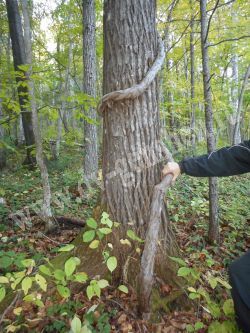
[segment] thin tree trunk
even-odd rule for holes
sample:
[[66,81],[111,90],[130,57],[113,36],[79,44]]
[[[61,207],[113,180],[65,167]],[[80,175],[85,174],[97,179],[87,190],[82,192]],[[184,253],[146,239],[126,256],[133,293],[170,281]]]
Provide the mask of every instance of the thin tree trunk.
[[238,105],[236,118],[234,130],[233,140],[233,144],[237,144],[241,142],[240,124],[241,122],[241,114],[243,102],[244,94],[250,74],[250,67],[249,65],[246,71],[242,85],[241,90],[238,101]]
[[[195,133],[195,109],[196,105],[194,101],[195,97],[195,63],[194,44],[194,18],[192,13],[190,28],[191,29],[190,36],[190,73],[191,93],[191,109],[190,122],[191,138],[191,142],[192,148],[194,151],[195,147],[195,138],[196,140]],[[191,9],[192,7],[192,0],[191,1]]]
[[43,188],[43,205],[41,210],[41,214],[46,223],[46,230],[50,231],[54,229],[55,225],[52,218],[51,203],[51,194],[48,173],[46,165],[44,159],[43,152],[42,139],[40,130],[36,104],[35,97],[34,84],[31,78],[32,72],[32,55],[31,34],[29,13],[27,0],[22,0],[22,6],[24,22],[24,39],[26,51],[27,59],[27,64],[29,64],[28,78],[29,96],[32,113],[32,122],[34,133],[35,138],[36,156],[37,163],[40,170]]
[[[96,97],[96,53],[95,30],[95,0],[83,0],[83,66],[84,70],[83,87],[83,92],[94,98]],[[91,124],[86,120],[84,120],[84,167],[83,165],[84,173],[84,178],[87,184],[91,181],[95,181],[97,177],[98,169],[98,161],[97,138],[97,128],[95,124]],[[96,121],[96,110],[92,107],[84,108],[84,112],[87,117],[91,119],[91,121]]]
[[[6,165],[6,152],[4,147],[3,142],[5,135],[4,126],[1,124],[3,116],[2,98],[0,96],[0,170],[4,168]],[[2,53],[1,44],[0,46],[0,66],[2,62]],[[1,92],[2,85],[1,78],[0,81],[0,90]]]
[[[211,79],[209,63],[208,48],[208,32],[207,17],[206,10],[207,0],[200,0],[201,26],[201,43],[202,57],[203,79],[205,110],[206,136],[207,134],[207,147],[208,153],[212,153],[215,149],[215,139],[213,125],[213,116],[212,103],[211,84],[210,79]],[[214,176],[209,179],[209,207],[210,211],[209,222],[209,230],[208,237],[210,242],[219,241],[218,209],[218,191],[217,180]]]
[[61,116],[62,123],[64,126],[65,131],[67,132],[69,131],[69,127],[67,116],[67,111],[66,106],[67,108],[67,103],[66,99],[70,94],[70,79],[69,81],[70,75],[70,67],[72,62],[73,54],[73,39],[71,35],[69,38],[68,61],[68,62],[65,73],[65,83],[63,87],[63,94],[62,96],[63,98],[60,113],[60,118]]
[[[4,147],[3,142],[5,135],[5,133],[3,125],[0,124],[0,170],[4,168],[6,165],[6,152]],[[0,97],[0,123],[3,117],[2,99]],[[0,91],[1,89],[1,81],[0,83]]]
[[[234,130],[236,122],[238,105],[239,97],[239,87],[238,68],[238,55],[234,54],[232,58],[232,73],[231,92],[231,103],[233,111],[232,115],[231,115],[229,120],[230,124],[230,138],[232,145],[234,142]],[[237,133],[237,137],[239,135],[240,137],[240,133]]]
[[[24,65],[27,63],[25,54],[22,27],[21,19],[20,17],[17,0],[6,0],[6,4],[7,10],[10,35],[12,43],[14,66],[15,71],[23,72],[24,77],[22,78],[16,75],[16,80],[18,84],[17,87],[21,111],[22,121],[24,132],[26,148],[27,155],[25,163],[29,164],[33,164],[34,160],[31,153],[32,151],[32,147],[34,144],[34,135],[32,127],[32,116],[30,111],[26,105],[26,99],[28,95],[28,87],[24,83],[26,79],[25,71],[21,71],[19,68],[20,65]],[[23,83],[22,85],[19,83]]]

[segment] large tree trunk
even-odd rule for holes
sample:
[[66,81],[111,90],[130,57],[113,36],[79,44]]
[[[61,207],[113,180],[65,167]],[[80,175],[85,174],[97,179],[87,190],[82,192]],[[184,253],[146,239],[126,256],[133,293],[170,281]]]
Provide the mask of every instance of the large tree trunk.
[[[83,92],[94,98],[96,97],[96,54],[95,31],[95,0],[83,0],[83,66],[84,70],[83,87]],[[97,177],[98,167],[97,134],[97,128],[95,124],[92,124],[86,120],[84,120],[84,178],[86,183],[96,180]],[[95,108],[91,107],[84,107],[84,114],[93,121],[96,121],[96,112]]]
[[[210,72],[208,50],[208,29],[206,9],[207,0],[200,0],[201,26],[201,42],[202,56],[203,78],[204,97],[205,107],[205,120],[206,124],[207,146],[208,153],[212,153],[215,149],[215,139],[213,125],[212,95],[211,91]],[[217,179],[214,177],[209,178],[209,179],[209,206],[210,210],[209,223],[209,232],[208,237],[210,242],[219,241],[218,211],[218,192]]]
[[22,0],[22,6],[24,22],[24,40],[26,51],[27,58],[27,62],[30,66],[28,72],[28,79],[29,97],[32,113],[32,122],[34,133],[35,139],[36,155],[36,159],[38,166],[40,170],[43,188],[43,203],[41,211],[41,216],[44,220],[46,224],[46,230],[49,231],[53,230],[55,228],[55,224],[52,217],[51,204],[51,194],[48,173],[46,165],[44,159],[43,152],[42,139],[40,130],[36,104],[35,97],[34,84],[31,78],[32,72],[32,55],[31,34],[29,13],[27,0]]
[[[152,193],[155,184],[159,183],[161,176],[161,163],[164,158],[164,152],[160,140],[158,100],[158,89],[157,80],[154,80],[148,88],[138,97],[134,99],[128,99],[123,102],[115,102],[107,106],[103,112],[104,131],[103,136],[103,170],[104,188],[103,200],[113,219],[126,225],[131,224],[137,229],[140,235],[144,237],[146,232]],[[158,46],[155,22],[155,1],[145,0],[136,1],[136,5],[130,0],[117,1],[107,0],[104,5],[104,94],[138,84],[146,75],[158,54]],[[164,239],[168,246],[168,250],[174,250],[174,239],[169,226],[166,209],[163,209],[161,217],[161,226],[160,239]]]
[[[14,67],[15,71],[21,71],[18,66],[27,64],[24,46],[24,42],[22,28],[21,20],[19,12],[17,0],[6,0],[6,4],[7,10],[9,27],[13,53]],[[16,76],[16,80],[18,84],[17,87],[22,118],[22,122],[24,130],[25,141],[27,154],[26,161],[24,161],[28,164],[33,164],[34,160],[31,153],[32,147],[35,143],[33,130],[32,127],[32,116],[30,111],[27,106],[26,100],[28,95],[28,89],[27,85],[21,83],[26,81],[26,75],[23,70],[23,78]]]

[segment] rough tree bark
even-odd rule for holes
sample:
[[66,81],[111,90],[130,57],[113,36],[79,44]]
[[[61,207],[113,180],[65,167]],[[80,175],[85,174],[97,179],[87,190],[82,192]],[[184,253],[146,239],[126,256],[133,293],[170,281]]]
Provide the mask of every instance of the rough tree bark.
[[[18,6],[17,0],[6,0],[6,4],[7,10],[10,35],[12,43],[13,58],[14,62],[14,67],[15,71],[20,71],[19,66],[27,63],[25,53],[23,36],[21,19]],[[32,127],[32,116],[30,111],[27,106],[28,87],[24,84],[20,84],[26,81],[26,76],[24,71],[22,76],[24,77],[16,76],[17,86],[23,126],[25,139],[26,149],[27,155],[25,163],[30,164],[34,164],[34,159],[31,154],[33,146],[35,142],[34,135]]]
[[[207,15],[206,10],[207,0],[200,0],[201,27],[201,44],[202,58],[203,80],[204,99],[205,105],[205,121],[206,125],[207,147],[208,153],[212,153],[215,149],[215,139],[213,125],[212,95],[211,90],[211,84],[210,79],[211,79],[209,63],[208,46],[208,32]],[[208,238],[210,242],[219,241],[218,211],[218,191],[217,180],[214,176],[209,179],[209,209],[210,213],[209,218],[209,227]]]
[[30,20],[27,0],[22,0],[22,7],[24,23],[24,42],[26,51],[27,61],[28,66],[29,64],[29,69],[27,72],[28,77],[29,99],[31,107],[32,113],[32,124],[35,138],[36,158],[37,163],[40,170],[43,188],[43,204],[41,210],[41,216],[44,220],[46,224],[46,231],[52,231],[55,227],[55,223],[53,220],[51,208],[51,194],[48,173],[43,154],[43,150],[41,132],[40,132],[38,116],[35,98],[34,83],[31,77],[32,73],[32,52],[31,35]]
[[[155,14],[156,6],[155,1],[147,0],[140,0],[135,3],[131,0],[117,1],[108,0],[104,4],[104,96],[100,104],[99,109],[103,116],[103,172],[104,190],[102,200],[103,208],[109,212],[113,220],[121,222],[124,230],[132,227],[140,237],[145,238],[149,225],[151,208],[155,185],[160,183],[162,162],[171,161],[171,156],[161,143],[160,138],[158,99],[158,86],[156,76],[164,61],[165,55],[163,43],[158,39],[155,24]],[[144,269],[143,262],[140,276],[139,264],[134,264],[127,275],[129,283],[139,288],[142,276],[148,278],[151,287],[151,271],[153,266],[155,274],[160,280],[173,285],[178,289],[175,265],[169,259],[168,255],[178,255],[178,248],[170,226],[165,201],[162,206],[160,195],[158,224],[159,230],[156,255],[150,262],[154,265]],[[121,261],[122,270],[127,270],[127,261]],[[144,313],[149,307],[139,309]],[[158,295],[158,291],[154,287],[154,291]],[[131,258],[131,253],[125,260]],[[160,296],[156,296],[159,302]]]
[[[158,54],[160,54],[155,23],[155,1],[137,1],[135,5],[132,0],[116,1],[107,0],[104,5],[104,94],[127,88],[126,90],[103,98],[102,108],[104,128],[103,132],[103,170],[104,188],[103,200],[113,219],[121,222],[125,225],[132,222],[141,236],[145,236],[153,187],[160,181],[160,162],[165,158],[163,149],[160,143],[159,113],[158,106],[157,80],[153,80],[149,86],[139,87],[137,91],[128,88],[137,84],[143,80]],[[169,249],[173,248],[174,239],[170,230],[165,208],[161,217],[161,238],[165,239]]]
[[[96,53],[95,30],[95,0],[83,0],[83,67],[84,71],[83,84],[83,92],[94,98],[96,97]],[[84,163],[83,167],[84,171],[84,179],[87,184],[91,181],[95,181],[97,177],[98,169],[98,161],[97,138],[97,128],[95,124],[92,124],[86,120],[84,120]],[[85,115],[93,121],[96,121],[96,109],[92,107],[84,108]]]

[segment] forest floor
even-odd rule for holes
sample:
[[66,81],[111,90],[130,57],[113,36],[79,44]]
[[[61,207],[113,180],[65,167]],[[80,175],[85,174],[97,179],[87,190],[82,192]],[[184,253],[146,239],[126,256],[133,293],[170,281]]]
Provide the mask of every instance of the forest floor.
[[[182,254],[182,259],[174,258],[180,267],[179,272],[187,281],[186,292],[192,303],[192,308],[188,310],[178,309],[168,312],[164,309],[158,309],[158,323],[150,324],[139,319],[136,310],[136,294],[129,288],[128,294],[111,287],[105,288],[100,298],[95,297],[89,300],[85,292],[76,293],[68,299],[56,298],[52,300],[48,298],[45,302],[45,307],[39,308],[30,302],[24,302],[20,299],[4,313],[3,326],[10,332],[69,332],[70,320],[77,314],[90,324],[91,330],[85,332],[128,332],[146,332],[167,333],[190,332],[230,333],[239,332],[235,327],[227,275],[227,267],[230,262],[244,252],[250,247],[250,175],[219,179],[220,195],[220,220],[221,240],[219,246],[212,246],[205,243],[208,227],[208,185],[206,180],[187,177],[181,177],[167,195],[170,216]],[[0,187],[0,198],[4,199],[0,206],[0,275],[23,269],[22,260],[29,258],[35,259],[36,266],[44,264],[44,258],[52,258],[58,254],[58,249],[72,241],[79,232],[80,227],[64,224],[55,234],[47,235],[43,233],[41,221],[35,216],[30,215],[26,212],[31,212],[40,204],[42,191],[38,169],[32,170],[18,166],[1,174]],[[80,178],[81,160],[78,155],[65,154],[63,161],[49,162],[49,170],[53,196],[53,206],[55,215],[65,215],[85,221],[91,215],[98,194],[96,190],[80,195],[77,185]],[[160,291],[161,299],[170,294],[172,290],[171,285],[162,285]],[[10,219],[10,215],[19,211],[25,212],[26,219]],[[88,309],[95,304],[99,306],[88,314]]]

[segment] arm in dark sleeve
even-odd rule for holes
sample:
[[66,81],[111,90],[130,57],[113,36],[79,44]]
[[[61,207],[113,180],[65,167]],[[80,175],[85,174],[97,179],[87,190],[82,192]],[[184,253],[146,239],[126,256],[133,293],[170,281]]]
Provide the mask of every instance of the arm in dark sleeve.
[[191,176],[202,177],[213,177],[228,176],[246,173],[250,171],[250,140],[230,147],[225,147],[209,154],[203,155],[198,157],[190,158],[185,159],[179,163],[181,172]]

